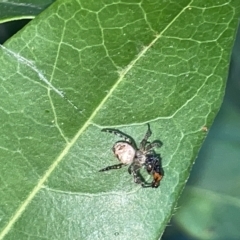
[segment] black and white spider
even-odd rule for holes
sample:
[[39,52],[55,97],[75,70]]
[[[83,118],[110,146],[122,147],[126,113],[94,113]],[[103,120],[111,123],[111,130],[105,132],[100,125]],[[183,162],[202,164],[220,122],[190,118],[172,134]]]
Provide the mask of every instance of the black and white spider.
[[[100,172],[107,171],[113,169],[119,169],[126,165],[130,165],[128,169],[128,173],[133,174],[134,182],[142,185],[142,187],[148,187],[157,188],[160,184],[160,182],[164,175],[164,172],[161,165],[161,159],[160,155],[155,153],[154,148],[162,146],[162,142],[157,140],[149,143],[148,139],[152,134],[149,123],[148,128],[146,133],[143,139],[140,143],[140,145],[138,149],[135,142],[132,137],[116,129],[112,129],[108,128],[103,129],[100,131],[112,133],[124,139],[124,141],[118,141],[114,144],[112,149],[114,154],[118,159],[122,163],[106,167],[100,170]],[[148,173],[152,175],[153,179],[152,183],[146,183],[140,175],[139,170],[144,166]]]

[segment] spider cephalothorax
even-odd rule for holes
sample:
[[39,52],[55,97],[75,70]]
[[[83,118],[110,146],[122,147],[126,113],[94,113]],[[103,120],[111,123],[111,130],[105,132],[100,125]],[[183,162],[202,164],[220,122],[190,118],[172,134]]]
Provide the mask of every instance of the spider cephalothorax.
[[[148,142],[148,138],[150,137],[152,133],[150,129],[150,125],[148,123],[148,129],[143,139],[140,143],[139,149],[137,148],[134,139],[128,135],[116,129],[112,129],[108,128],[102,129],[102,131],[116,134],[118,136],[124,139],[124,141],[119,141],[115,143],[112,149],[115,155],[121,163],[119,164],[109,166],[100,170],[100,172],[109,170],[114,169],[118,169],[125,165],[129,165],[128,172],[134,176],[134,182],[140,184],[144,187],[150,187],[157,188],[159,185],[162,178],[164,174],[161,164],[161,159],[160,155],[155,153],[153,149],[156,147],[161,147],[162,145],[161,141],[156,140],[152,142]],[[145,183],[139,173],[140,167],[145,167],[148,173],[152,175],[153,179],[152,183]]]

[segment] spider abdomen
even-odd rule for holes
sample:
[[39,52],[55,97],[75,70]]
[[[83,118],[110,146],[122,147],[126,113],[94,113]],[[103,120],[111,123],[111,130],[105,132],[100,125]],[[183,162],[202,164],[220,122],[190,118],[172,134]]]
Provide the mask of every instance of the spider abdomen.
[[113,151],[115,155],[121,163],[126,164],[130,164],[132,163],[134,158],[135,158],[136,151],[129,143],[125,142],[116,142],[113,147]]

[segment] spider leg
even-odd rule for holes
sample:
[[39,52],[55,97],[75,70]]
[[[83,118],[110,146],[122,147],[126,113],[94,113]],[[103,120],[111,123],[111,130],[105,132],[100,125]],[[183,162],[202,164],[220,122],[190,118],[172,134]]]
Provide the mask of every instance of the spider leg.
[[153,175],[153,179],[152,183],[143,183],[142,186],[144,188],[150,187],[154,188],[158,188],[160,184],[160,182],[164,175],[163,170],[162,168],[160,173],[154,172]]
[[138,184],[141,184],[142,186],[144,185],[144,181],[142,179],[141,174],[140,176],[139,171],[142,166],[139,164],[135,162],[136,163],[131,164],[129,168],[128,169],[129,174],[132,174],[134,178],[134,182]]
[[134,140],[128,135],[124,133],[119,130],[115,129],[105,128],[100,131],[105,132],[112,133],[120,137],[121,138],[122,138],[126,141],[130,143],[131,145],[134,144]]
[[106,171],[114,169],[119,169],[123,167],[124,166],[126,165],[122,163],[114,165],[111,166],[108,166],[98,171],[101,172]]
[[143,150],[144,150],[147,143],[149,142],[147,141],[148,139],[151,135],[152,134],[149,123],[147,124],[148,128],[147,131],[143,139],[140,143],[140,149]]
[[145,151],[148,152],[154,148],[158,148],[162,146],[162,142],[157,140],[153,141],[153,142],[148,144],[145,148]]

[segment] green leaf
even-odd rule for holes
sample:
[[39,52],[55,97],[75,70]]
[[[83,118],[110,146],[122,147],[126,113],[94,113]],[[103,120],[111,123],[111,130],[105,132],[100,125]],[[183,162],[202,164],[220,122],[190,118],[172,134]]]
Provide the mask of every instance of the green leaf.
[[[158,239],[162,234],[187,179],[193,162],[206,134],[202,129],[203,125],[209,128],[220,106],[224,92],[229,57],[239,14],[239,3],[235,1],[229,2],[190,1],[152,2],[135,0],[130,2],[68,1],[54,3],[1,48],[1,127],[0,149],[1,153],[0,230],[0,239],[43,239]],[[164,143],[163,148],[158,152],[162,154],[165,176],[159,189],[144,189],[133,183],[133,178],[128,174],[127,169],[98,173],[99,168],[118,163],[111,151],[112,144],[119,139],[100,131],[102,127],[114,127],[131,135],[138,143],[146,133],[146,122],[150,123],[153,134],[151,140],[158,139]]]
[[25,0],[0,0],[0,10],[1,8],[0,15],[0,23],[1,23],[13,20],[26,19],[31,19],[33,18],[50,5],[54,0],[31,0],[33,1]]

